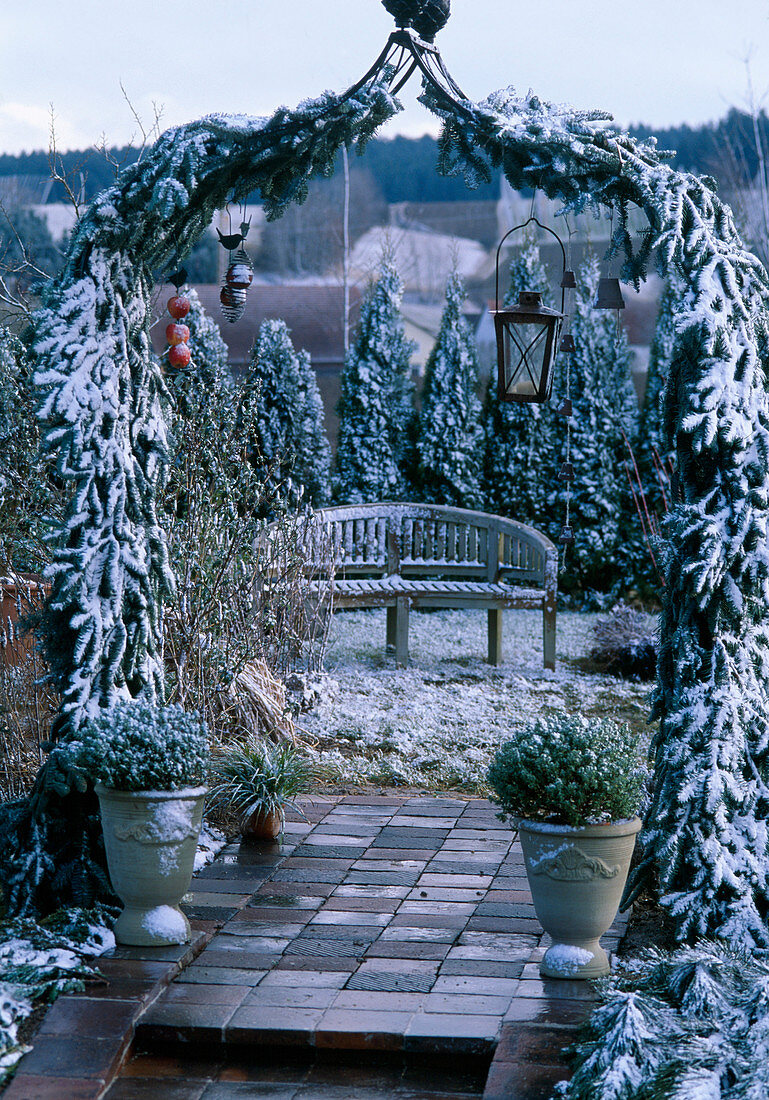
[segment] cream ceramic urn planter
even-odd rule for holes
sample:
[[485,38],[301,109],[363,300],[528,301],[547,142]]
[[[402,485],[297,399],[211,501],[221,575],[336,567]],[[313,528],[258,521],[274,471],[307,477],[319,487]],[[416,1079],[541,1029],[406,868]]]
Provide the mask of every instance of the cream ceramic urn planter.
[[186,788],[174,791],[140,792],[121,791],[96,784],[100,805],[108,867],[113,888],[125,906],[113,928],[117,943],[138,946],[163,946],[189,942],[191,934],[189,922],[178,905],[190,885],[201,824],[206,791],[205,787]]
[[641,820],[635,817],[626,821],[608,824],[573,827],[528,821],[520,821],[519,831],[528,879],[537,917],[553,941],[540,965],[543,976],[565,979],[591,979],[607,974],[610,969],[608,958],[598,939],[609,929],[618,912]]

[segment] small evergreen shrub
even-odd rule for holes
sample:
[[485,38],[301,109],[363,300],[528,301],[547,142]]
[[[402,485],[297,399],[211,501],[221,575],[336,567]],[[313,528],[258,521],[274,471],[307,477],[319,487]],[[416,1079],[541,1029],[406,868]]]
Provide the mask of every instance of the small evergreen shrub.
[[628,727],[609,720],[598,721],[560,715],[541,719],[519,730],[499,748],[489,769],[488,780],[492,790],[492,798],[501,808],[499,819],[516,822],[523,819],[574,826],[627,819],[637,813],[646,772],[640,760],[640,740]]
[[157,706],[133,700],[121,700],[83,725],[75,738],[69,742],[68,753],[77,768],[93,781],[118,790],[129,791],[176,790],[202,783],[206,767],[208,743],[207,727],[198,717],[177,706]]

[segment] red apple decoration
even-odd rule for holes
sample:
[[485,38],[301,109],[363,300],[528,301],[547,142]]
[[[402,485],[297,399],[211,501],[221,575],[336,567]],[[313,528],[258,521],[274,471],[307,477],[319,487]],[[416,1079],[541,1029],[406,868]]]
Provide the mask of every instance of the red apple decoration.
[[189,312],[191,308],[191,302],[186,296],[180,295],[175,295],[168,300],[167,307],[169,313],[174,319],[179,320],[183,319]]
[[189,326],[175,322],[171,322],[167,327],[165,331],[166,339],[168,344],[173,346],[188,342],[190,337],[190,331]]
[[190,349],[184,342],[170,347],[168,353],[168,359],[169,365],[175,368],[180,368],[185,367],[189,364],[191,357]]

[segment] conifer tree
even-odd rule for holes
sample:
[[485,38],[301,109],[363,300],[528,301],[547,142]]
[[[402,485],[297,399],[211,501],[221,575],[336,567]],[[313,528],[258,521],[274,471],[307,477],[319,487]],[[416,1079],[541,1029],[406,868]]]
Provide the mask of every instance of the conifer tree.
[[27,350],[22,341],[5,328],[0,328],[0,576],[11,570],[22,572],[40,573],[48,559],[45,539],[61,512],[60,494],[56,490],[49,470],[39,453],[40,437],[35,408]]
[[[482,494],[486,510],[514,518],[541,528],[545,525],[553,461],[551,455],[552,413],[548,405],[501,402],[498,396],[495,367],[487,385],[483,411],[484,451]],[[515,305],[522,290],[538,291],[547,305],[548,281],[536,239],[533,235],[527,237],[521,250],[510,266],[510,286],[504,301],[505,306]]]
[[[578,271],[572,327],[576,350],[570,357],[570,392],[574,411],[570,423],[570,461],[574,469],[569,512],[576,540],[567,553],[562,586],[579,589],[584,598],[592,592],[608,593],[614,585],[626,583],[628,560],[638,549],[628,545],[628,534],[635,516],[624,464],[627,460],[626,440],[634,439],[637,403],[630,376],[631,354],[623,328],[618,329],[614,313],[594,309],[599,276],[598,260],[590,258]],[[565,514],[567,481],[557,479],[551,493],[552,535],[556,534]],[[555,475],[566,458],[566,426],[559,434]],[[563,355],[559,377],[559,397],[564,394],[566,359]]]
[[323,409],[315,375],[308,352],[295,352],[285,321],[267,320],[262,323],[250,359],[244,389],[243,410],[249,409],[252,422],[251,442],[265,482],[282,494],[289,492],[294,499],[302,497],[317,507],[327,503],[329,486],[330,448],[323,426]]
[[473,335],[462,313],[466,292],[458,273],[450,275],[446,290],[446,303],[437,340],[427,361],[417,444],[419,493],[422,501],[474,509],[480,506],[480,475],[482,459],[482,428],[480,422],[480,404],[476,395],[478,376],[478,361]]
[[399,309],[404,287],[391,259],[384,257],[377,280],[371,284],[364,300],[356,339],[347,356],[341,382],[341,395],[338,407],[340,421],[336,462],[335,495],[339,502],[354,503],[404,499],[408,491],[411,434],[414,415],[410,360],[416,346],[406,337]]

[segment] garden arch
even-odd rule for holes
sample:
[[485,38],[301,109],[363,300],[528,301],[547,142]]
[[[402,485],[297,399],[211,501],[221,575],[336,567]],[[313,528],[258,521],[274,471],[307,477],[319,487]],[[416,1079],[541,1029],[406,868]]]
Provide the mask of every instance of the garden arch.
[[[330,174],[341,146],[365,141],[400,109],[395,94],[416,68],[423,76],[422,103],[443,121],[439,170],[464,173],[471,184],[499,165],[513,188],[537,186],[575,212],[587,204],[615,206],[621,216],[613,245],[624,257],[623,278],[638,282],[653,257],[662,269],[676,268],[686,288],[667,394],[668,425],[678,453],[679,502],[669,523],[661,649],[655,711],[662,723],[655,744],[655,794],[646,819],[646,857],[636,884],[656,870],[682,936],[698,932],[723,935],[749,946],[769,943],[767,862],[769,679],[769,411],[766,388],[767,274],[739,240],[730,212],[707,181],[669,168],[653,142],[640,143],[610,127],[610,118],[502,90],[475,104],[451,80],[434,45],[418,37],[440,28],[448,14],[448,0],[384,0],[401,24],[366,77],[342,96],[328,94],[266,119],[213,116],[170,130],[87,209],[74,234],[66,266],[34,320],[46,447],[75,491],[54,557],[52,602],[46,630],[54,677],[64,699],[56,733],[71,736],[83,718],[121,694],[161,696],[160,634],[162,598],[173,586],[154,496],[165,458],[162,382],[147,334],[153,271],[166,269],[187,252],[226,200],[260,189],[270,218],[305,197],[310,177]],[[630,203],[645,211],[649,228],[635,248],[625,218]],[[51,782],[40,779],[33,799],[39,831]]]

